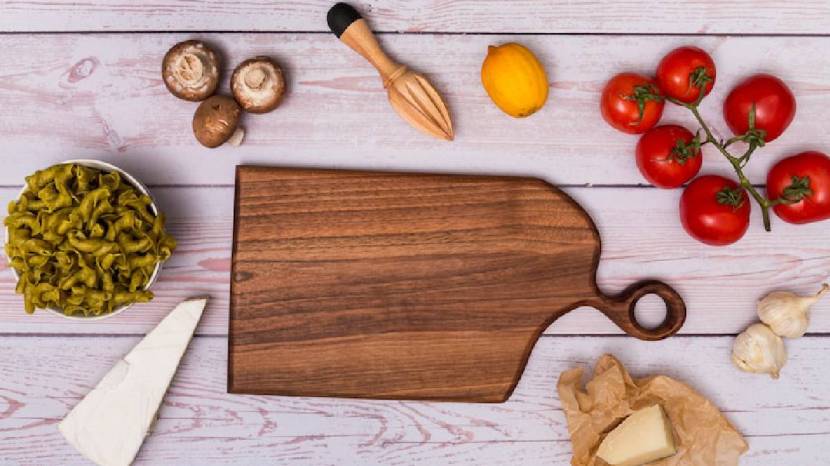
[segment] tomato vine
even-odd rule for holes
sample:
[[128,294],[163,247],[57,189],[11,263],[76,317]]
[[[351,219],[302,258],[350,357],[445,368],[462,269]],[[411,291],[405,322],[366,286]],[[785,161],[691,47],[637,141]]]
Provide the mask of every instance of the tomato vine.
[[[699,145],[710,144],[718,150],[731,164],[738,178],[740,184],[752,197],[761,208],[764,227],[766,231],[771,231],[770,209],[779,204],[800,202],[806,190],[793,190],[794,195],[772,200],[761,194],[751,182],[743,171],[755,150],[765,145],[765,131],[756,128],[756,111],[754,103],[748,117],[748,129],[744,134],[738,135],[727,140],[717,139],[699,112],[699,106],[705,96],[705,89],[711,77],[708,76],[704,67],[698,67],[690,75],[690,82],[699,89],[699,94],[697,99],[689,104],[671,97],[666,97],[667,100],[677,105],[687,108],[692,114],[704,132],[706,137]],[[736,156],[729,152],[728,147],[737,142],[743,142],[749,145],[742,155]]]

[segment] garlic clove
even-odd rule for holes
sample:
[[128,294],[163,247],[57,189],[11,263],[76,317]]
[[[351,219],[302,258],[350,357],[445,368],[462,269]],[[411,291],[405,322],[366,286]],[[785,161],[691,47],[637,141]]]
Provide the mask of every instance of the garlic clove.
[[750,326],[737,336],[733,346],[732,359],[734,364],[740,369],[747,372],[768,374],[774,379],[778,379],[781,368],[786,364],[787,354],[783,340],[766,325],[761,323],[757,323]]
[[799,338],[805,334],[809,326],[809,309],[830,290],[830,285],[823,284],[822,289],[813,296],[802,296],[786,291],[773,291],[759,301],[757,307],[757,312],[761,321],[768,325],[773,332],[779,336],[787,338]]

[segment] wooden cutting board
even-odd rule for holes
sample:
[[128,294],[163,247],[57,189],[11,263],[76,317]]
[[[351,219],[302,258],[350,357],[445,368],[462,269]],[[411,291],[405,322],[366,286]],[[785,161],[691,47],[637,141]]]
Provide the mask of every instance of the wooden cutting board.
[[[677,332],[686,318],[683,300],[672,288],[658,281],[641,281],[614,298],[603,295],[594,282],[601,242],[591,218],[567,195],[544,181],[532,178],[385,173],[240,166],[237,171],[230,316],[228,391],[234,393],[498,402],[506,400],[517,383],[537,338],[556,318],[579,306],[591,306],[601,311],[627,333],[643,340],[659,340]],[[645,329],[634,320],[634,303],[648,292],[661,296],[667,304],[667,319],[655,329]],[[567,340],[562,339],[562,355],[567,356]]]

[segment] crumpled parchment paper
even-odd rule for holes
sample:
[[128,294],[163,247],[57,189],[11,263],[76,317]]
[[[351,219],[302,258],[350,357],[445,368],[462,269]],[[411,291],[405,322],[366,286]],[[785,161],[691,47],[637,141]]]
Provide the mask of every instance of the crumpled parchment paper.
[[562,406],[566,416],[573,447],[572,466],[607,466],[606,462],[594,456],[604,436],[635,410],[655,404],[661,404],[672,424],[677,452],[674,456],[651,463],[648,466],[720,466],[737,465],[741,454],[748,450],[748,446],[741,434],[737,431],[711,402],[686,385],[667,376],[660,375],[634,380],[619,361],[611,355],[605,354],[597,362],[593,377],[586,385],[584,389],[580,386],[584,368],[575,368],[562,373],[557,386]]

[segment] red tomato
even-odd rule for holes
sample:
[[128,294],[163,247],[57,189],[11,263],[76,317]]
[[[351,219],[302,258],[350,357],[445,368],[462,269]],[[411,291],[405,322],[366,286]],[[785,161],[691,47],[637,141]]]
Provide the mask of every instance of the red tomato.
[[728,95],[723,106],[724,117],[729,127],[735,135],[742,135],[749,130],[750,112],[755,105],[755,128],[765,133],[763,138],[765,142],[770,142],[778,138],[790,124],[794,117],[796,109],[795,97],[783,81],[776,77],[766,74],[757,74],[748,78],[736,86]]
[[686,46],[675,49],[664,56],[657,67],[656,80],[660,89],[665,95],[686,103],[696,102],[700,94],[700,86],[705,84],[704,96],[709,94],[715,82],[716,76],[715,64],[709,54],[696,47]]
[[690,131],[683,127],[674,125],[665,125],[653,128],[640,137],[636,150],[637,164],[643,176],[652,184],[661,188],[675,188],[680,186],[696,176],[702,166],[702,157],[699,145],[695,145],[694,141],[695,137]]
[[772,200],[781,199],[789,199],[794,202],[776,205],[773,210],[784,221],[797,224],[815,222],[830,218],[830,157],[820,152],[811,151],[801,153],[784,159],[778,162],[770,171],[767,178],[767,196]]
[[645,76],[633,73],[622,73],[615,76],[608,82],[603,90],[600,103],[602,116],[611,126],[623,132],[633,134],[643,133],[656,125],[661,118],[664,106],[664,101],[656,85],[652,80]]
[[680,204],[680,217],[684,228],[690,236],[706,244],[718,246],[731,244],[739,240],[748,230],[751,205],[745,190],[732,180],[720,176],[709,175],[696,178],[685,190],[681,197]]

